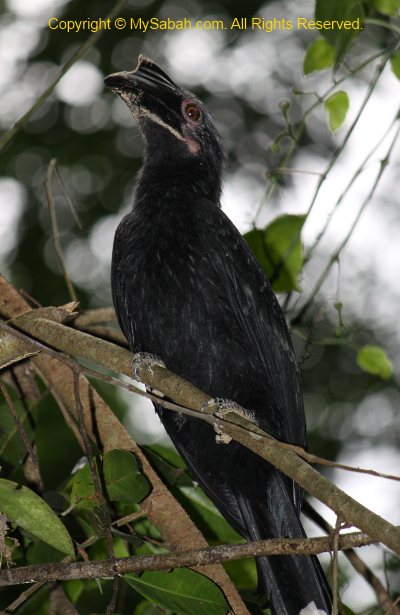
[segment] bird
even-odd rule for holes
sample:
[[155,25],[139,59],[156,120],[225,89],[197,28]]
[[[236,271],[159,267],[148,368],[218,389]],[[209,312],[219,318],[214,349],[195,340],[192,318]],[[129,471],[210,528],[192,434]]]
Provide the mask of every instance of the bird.
[[[126,103],[138,125],[145,143],[144,160],[136,182],[131,209],[118,225],[114,239],[111,270],[111,288],[117,319],[135,357],[162,362],[168,369],[203,390],[218,403],[243,408],[259,427],[281,441],[306,447],[306,427],[298,367],[284,315],[268,280],[245,239],[221,208],[221,194],[226,158],[221,139],[210,115],[195,95],[179,86],[151,59],[140,55],[135,70],[114,73],[105,78],[105,84]],[[234,440],[225,445],[219,442],[211,425],[197,418],[167,410],[156,404],[155,409],[169,436],[195,479],[231,526],[247,540],[306,536],[299,518],[303,495],[301,488],[266,461]],[[331,614],[331,591],[317,557],[277,555],[256,558],[259,586],[266,595],[273,615]]]

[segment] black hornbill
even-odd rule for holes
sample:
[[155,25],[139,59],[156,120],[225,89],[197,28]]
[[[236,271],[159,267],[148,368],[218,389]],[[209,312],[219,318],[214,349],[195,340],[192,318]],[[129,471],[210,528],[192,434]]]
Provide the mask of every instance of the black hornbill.
[[[134,353],[148,353],[161,359],[169,369],[214,397],[233,401],[252,413],[259,426],[280,440],[302,446],[306,444],[305,422],[298,369],[284,317],[269,283],[248,245],[220,207],[224,154],[220,138],[202,103],[191,93],[180,88],[152,61],[141,56],[135,71],[111,74],[104,83],[125,101],[139,125],[146,144],[144,163],[137,182],[132,209],[122,220],[115,234],[112,262],[112,293],[119,323]],[[305,535],[299,519],[302,496],[300,488],[268,463],[238,443],[219,444],[211,426],[205,422],[155,407],[167,432],[195,478],[231,525],[248,540],[278,537],[301,537]],[[258,557],[257,564],[260,584],[267,594],[273,613],[277,615],[297,615],[308,606],[306,613],[331,612],[330,590],[316,557],[294,556]]]

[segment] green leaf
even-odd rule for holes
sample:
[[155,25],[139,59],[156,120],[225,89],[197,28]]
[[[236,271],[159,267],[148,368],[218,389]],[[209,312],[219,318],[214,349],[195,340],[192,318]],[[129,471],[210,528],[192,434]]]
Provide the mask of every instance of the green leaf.
[[207,578],[188,569],[182,568],[168,573],[156,572],[146,572],[139,576],[132,574],[123,575],[124,580],[139,593],[150,601],[179,615],[224,615],[227,611],[227,604],[223,595],[219,588]]
[[142,601],[136,607],[133,615],[160,615],[160,610],[157,606],[149,604],[149,602],[147,601]]
[[130,504],[140,502],[149,492],[149,485],[144,476],[140,473],[136,459],[133,454],[122,450],[115,449],[105,453],[103,461],[103,469],[107,492],[110,500]]
[[400,6],[400,0],[373,0],[373,5],[376,10],[381,13],[388,16],[395,16],[399,10]]
[[328,121],[329,127],[332,133],[336,132],[342,125],[345,120],[347,112],[349,108],[349,98],[345,91],[338,91],[330,96],[324,103],[325,109],[328,115]]
[[341,606],[344,615],[356,615],[356,613],[347,606],[346,605],[342,603]]
[[[26,449],[21,439],[13,417],[3,397],[0,404],[0,457],[2,464],[7,463],[11,466],[17,466],[19,461],[26,455]],[[28,437],[32,437],[32,431],[29,422],[27,413],[20,400],[13,394],[12,390],[8,386],[8,391],[12,398],[14,406],[21,422],[27,432]]]
[[174,450],[159,446],[160,445],[148,445],[143,447],[152,464],[155,468],[162,479],[169,487],[192,486],[193,482],[182,459]]
[[47,503],[32,491],[26,487],[5,479],[0,479],[0,511],[20,527],[51,546],[68,555],[74,556],[74,549],[72,541],[66,529],[53,510],[49,507]]
[[385,380],[389,379],[392,376],[393,370],[392,362],[387,355],[384,349],[375,345],[366,345],[360,349],[357,355],[357,363],[363,370],[371,374],[376,375]]
[[18,615],[48,615],[51,610],[49,595],[50,589],[49,584],[45,584],[45,585],[28,598],[30,600],[26,600],[22,606],[18,610]]
[[303,252],[300,235],[305,219],[305,215],[283,215],[277,218],[264,229],[255,229],[243,235],[257,258],[271,283],[274,290],[278,292],[298,289],[298,277],[303,265]]
[[188,512],[207,539],[223,542],[241,542],[241,538],[230,526],[199,486],[195,487],[193,481],[178,454],[174,451],[158,445],[145,446],[146,455],[163,480],[171,489],[173,493],[184,505]]
[[42,541],[32,541],[26,549],[25,551],[26,557],[26,564],[30,565],[34,565],[44,563],[60,562],[64,557],[65,555],[57,549],[47,544]]
[[392,71],[396,77],[400,80],[400,51],[398,51],[392,56],[391,61],[391,65]]
[[244,590],[254,591],[254,589],[257,585],[257,572],[255,560],[254,558],[249,558],[245,559],[226,561],[223,565],[237,588],[241,590],[246,589]]
[[[368,11],[366,4],[357,0],[316,0],[315,19],[321,21],[336,22],[343,25],[333,28],[324,28],[320,30],[321,34],[335,49],[335,59],[337,65],[353,41],[362,32],[363,26],[363,21]],[[343,28],[344,21],[350,21],[354,25],[349,29]]]
[[[58,486],[65,481],[65,477],[70,475],[71,470],[80,458],[82,454],[79,444],[72,431],[67,425],[62,415],[58,408],[58,404],[52,395],[48,393],[37,403],[37,415],[36,420],[35,443],[42,477],[47,490],[57,490]],[[49,446],[49,434],[57,434],[57,446]],[[68,454],[64,453],[68,450]],[[58,509],[54,505],[53,508]]]
[[186,466],[181,457],[174,449],[156,444],[145,446],[145,450],[150,450],[154,454],[161,458],[176,468],[186,469]]
[[335,58],[335,47],[323,38],[318,38],[311,43],[307,49],[305,54],[303,66],[304,73],[307,75],[315,71],[323,70],[332,66]]
[[76,580],[64,581],[62,585],[67,596],[72,603],[75,604],[85,589],[85,583],[80,579],[74,579]]
[[232,528],[225,520],[214,505],[199,487],[189,486],[182,486],[179,489],[184,496],[188,499],[197,512],[213,533],[219,542],[227,543],[228,542],[241,542],[242,538]]
[[92,479],[92,475],[88,463],[77,472],[73,477],[71,495],[71,502],[78,509],[92,510],[99,506],[96,496],[95,487]]

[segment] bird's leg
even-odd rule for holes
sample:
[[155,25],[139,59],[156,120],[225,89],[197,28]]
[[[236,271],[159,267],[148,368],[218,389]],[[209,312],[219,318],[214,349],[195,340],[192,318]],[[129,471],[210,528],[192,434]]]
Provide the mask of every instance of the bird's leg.
[[148,353],[142,352],[134,353],[131,365],[133,370],[133,376],[136,381],[141,382],[140,371],[144,369],[153,376],[153,367],[158,366],[165,368],[165,364],[160,358],[155,355]]
[[[255,417],[253,413],[245,409],[234,401],[221,398],[213,398],[204,404],[202,411],[224,420],[229,419],[228,415],[232,414],[240,417],[247,422],[255,423]],[[216,443],[229,444],[232,439],[228,434],[224,433],[220,426],[214,423],[214,429],[216,432]]]

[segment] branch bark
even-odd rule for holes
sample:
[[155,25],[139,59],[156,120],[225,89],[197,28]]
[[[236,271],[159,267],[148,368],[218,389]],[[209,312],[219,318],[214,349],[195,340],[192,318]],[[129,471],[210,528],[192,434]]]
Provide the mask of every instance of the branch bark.
[[[331,551],[331,537],[324,537],[291,539],[287,538],[248,542],[234,545],[224,545],[180,552],[174,554],[128,557],[112,560],[102,560],[62,563],[41,564],[11,569],[6,569],[0,572],[0,587],[30,582],[82,579],[89,579],[103,577],[110,577],[131,572],[139,573],[148,570],[167,570],[183,567],[201,567],[217,563],[245,558],[267,555],[309,555]],[[338,536],[338,550],[343,550],[367,545],[373,542],[369,536],[362,531]]]
[[[309,493],[324,503],[346,522],[366,532],[375,540],[383,543],[400,556],[400,530],[378,515],[369,510],[329,481],[291,450],[284,450],[275,445],[273,439],[249,422],[232,414],[228,414],[230,422],[206,414],[204,408],[210,397],[205,393],[166,369],[156,366],[150,371],[142,369],[140,375],[142,382],[171,399],[181,406],[181,411],[194,411],[194,416],[207,421],[224,433],[252,450],[297,482]],[[131,353],[111,343],[70,328],[49,318],[53,312],[57,313],[56,308],[46,308],[31,311],[12,320],[11,324],[31,336],[55,348],[98,364],[107,369],[131,376]]]
[[[344,555],[352,565],[358,574],[359,573],[375,592],[379,604],[385,611],[385,613],[390,611],[391,615],[400,615],[400,608],[394,603],[385,587],[380,580],[358,555],[354,548],[344,550]],[[303,507],[303,513],[313,521],[317,525],[330,536],[334,529],[306,500]]]

